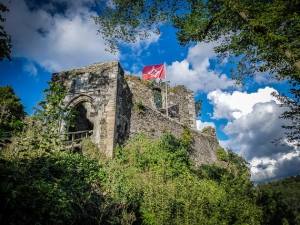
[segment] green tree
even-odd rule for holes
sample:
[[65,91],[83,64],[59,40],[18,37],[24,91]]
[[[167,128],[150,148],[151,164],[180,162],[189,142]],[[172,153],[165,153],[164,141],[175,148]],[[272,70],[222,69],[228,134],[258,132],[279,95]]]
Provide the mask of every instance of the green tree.
[[64,121],[73,123],[71,122],[75,116],[73,109],[69,109],[65,107],[63,100],[66,94],[66,92],[63,87],[59,86],[56,82],[48,82],[49,88],[44,90],[44,100],[39,102],[37,107],[35,109],[36,111],[34,115],[25,121],[25,129],[15,137],[15,141],[12,143],[11,147],[16,149],[19,151],[38,150],[38,151],[42,150],[49,153],[55,151],[59,151],[64,150],[64,141],[66,137],[62,137],[62,132],[66,131],[67,125],[63,125]]
[[188,155],[188,147],[183,138],[177,139],[169,133],[165,133],[159,140],[150,140],[143,135],[123,148],[118,150],[115,159],[109,159],[104,165],[104,175],[105,179],[103,185],[116,199],[120,199],[126,207],[134,213],[136,220],[136,224],[256,224],[260,224],[262,214],[260,209],[256,204],[256,196],[253,183],[249,179],[249,169],[245,160],[229,150],[227,159],[228,159],[227,168],[216,166],[218,165],[203,165],[195,169]]
[[207,179],[216,181],[223,190],[227,193],[225,197],[225,202],[220,206],[221,218],[228,222],[225,224],[243,224],[243,221],[246,221],[246,224],[260,224],[259,221],[262,215],[261,211],[257,205],[258,196],[253,183],[250,179],[250,174],[249,163],[243,158],[235,153],[230,149],[225,150],[219,146],[218,151],[218,160],[226,162],[227,166],[223,166],[221,167],[216,164],[210,165],[201,165],[195,169],[195,172],[200,179]]
[[[215,49],[221,59],[227,58],[234,65],[232,69],[233,77],[238,83],[242,83],[244,79],[254,76],[259,73],[267,73],[273,78],[280,80],[284,79],[292,85],[291,98],[299,108],[300,84],[300,53],[299,49],[300,37],[300,0],[294,0],[283,1],[279,0],[246,0],[242,1],[234,0],[168,0],[150,1],[140,0],[136,1],[130,0],[114,0],[111,5],[102,4],[104,8],[99,16],[94,17],[95,21],[100,27],[99,31],[107,41],[109,51],[115,52],[120,42],[134,42],[148,37],[152,31],[159,33],[159,28],[161,24],[171,25],[178,29],[177,38],[180,44],[184,45],[194,42],[208,42],[217,41],[221,43]],[[298,121],[300,110],[291,110],[292,114],[286,113],[283,117],[292,121],[295,125],[288,133],[290,139],[299,141],[299,135],[294,135],[296,130],[300,130],[300,125]]]
[[10,86],[3,86],[1,87],[0,88],[0,131],[3,132],[11,132],[17,129],[19,129],[22,123],[20,122],[25,118],[26,114],[23,104],[19,101],[22,100],[15,94],[14,89]]
[[161,23],[173,26],[178,29],[177,36],[180,43],[184,45],[193,42],[208,42],[220,40],[221,44],[215,49],[220,55],[218,56],[238,60],[236,72],[234,77],[238,82],[249,76],[253,76],[258,72],[265,72],[276,75],[278,79],[286,78],[290,80],[296,80],[299,82],[300,66],[299,37],[300,27],[298,22],[300,18],[299,11],[300,0],[294,0],[287,1],[277,0],[268,1],[254,0],[247,0],[243,1],[229,0],[191,0],[187,1],[183,0],[176,0],[170,1],[166,0],[152,1],[138,0],[140,1],[124,0],[114,0],[111,4],[103,6],[106,9],[98,16],[94,16],[95,22],[102,28],[97,32],[100,32],[108,42],[110,50],[115,50],[118,46],[121,40],[127,42],[134,42],[142,38],[147,38],[155,26],[155,31],[159,32],[159,27]]
[[[295,96],[298,98],[292,99],[283,94],[281,94],[273,93],[272,95],[276,97],[281,103],[280,107],[288,107],[289,109],[280,115],[280,118],[291,121],[288,125],[283,125],[282,127],[286,129],[288,131],[285,132],[288,143],[289,142],[294,145],[299,147],[300,145],[300,91],[294,88],[293,88],[289,91]],[[280,138],[275,140],[276,144],[280,143],[284,143],[282,137]]]
[[266,183],[261,183],[257,185],[257,190],[259,195],[259,199],[258,204],[262,207],[264,215],[263,218],[263,224],[270,225],[292,224],[299,225],[300,223],[300,175],[295,177],[291,177],[280,180],[273,181]]
[[64,141],[61,137],[60,130],[60,121],[71,119],[65,112],[69,109],[66,109],[62,101],[65,95],[65,91],[56,83],[49,82],[49,89],[44,90],[45,96],[45,101],[41,101],[36,115],[24,119],[24,127],[21,132],[15,134],[12,139],[12,143],[6,146],[5,150],[0,151],[0,224],[120,224],[121,214],[124,206],[113,201],[109,194],[105,193],[100,184],[103,178],[101,168],[98,161],[90,159],[89,155],[74,154],[64,150]]
[[[11,36],[7,34],[5,30],[4,31],[4,27],[0,24],[0,62],[5,58],[11,60],[10,56],[12,44],[11,46]],[[9,12],[9,10],[4,4],[0,2],[0,23],[2,23],[6,21],[6,20],[2,15],[2,13],[7,12]]]

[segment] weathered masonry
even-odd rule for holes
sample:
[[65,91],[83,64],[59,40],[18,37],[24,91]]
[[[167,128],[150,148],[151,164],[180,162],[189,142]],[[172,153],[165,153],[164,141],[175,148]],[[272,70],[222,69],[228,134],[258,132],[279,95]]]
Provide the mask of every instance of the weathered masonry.
[[[218,141],[214,130],[212,128],[205,133],[200,132],[196,130],[195,110],[194,101],[194,93],[182,86],[171,87],[168,91],[168,107],[169,117],[166,116],[165,90],[159,86],[153,86],[141,81],[139,77],[130,75],[124,75],[124,71],[117,61],[105,63],[99,63],[76,69],[54,73],[52,76],[52,81],[57,82],[66,89],[68,94],[65,98],[66,107],[77,109],[78,113],[75,118],[75,127],[70,127],[69,131],[76,132],[87,130],[92,130],[91,140],[109,157],[113,157],[114,153],[114,149],[117,143],[121,145],[142,132],[147,134],[151,138],[155,139],[161,136],[167,130],[173,133],[176,137],[180,138],[185,126],[189,126],[194,134],[194,140],[190,154],[196,165],[203,163],[210,163],[216,161],[216,150],[218,146]],[[153,91],[160,94],[162,98],[161,109],[158,109],[154,99]],[[137,109],[142,106],[142,111]]]

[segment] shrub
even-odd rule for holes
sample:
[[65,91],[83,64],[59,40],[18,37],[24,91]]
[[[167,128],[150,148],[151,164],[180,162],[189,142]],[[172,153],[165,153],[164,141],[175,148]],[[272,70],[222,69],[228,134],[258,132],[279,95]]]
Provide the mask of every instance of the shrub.
[[9,160],[2,156],[0,164],[1,172],[0,197],[1,206],[0,215],[0,220],[1,224],[97,224],[120,219],[121,209],[119,204],[114,202],[109,195],[105,194],[100,184],[99,173],[101,173],[101,168],[97,162],[79,154],[73,154],[62,152],[58,152],[39,156],[34,155],[23,157],[19,161]]
[[144,105],[143,104],[142,100],[140,100],[136,102],[136,105],[135,110],[136,110],[138,114],[144,114],[146,109]]
[[[216,165],[203,165],[198,170],[193,169],[193,164],[190,160],[187,150],[184,146],[181,139],[177,139],[171,134],[167,132],[159,140],[151,141],[144,135],[122,148],[118,148],[116,158],[108,161],[105,165],[105,177],[103,185],[108,192],[119,202],[123,202],[126,207],[127,215],[129,212],[133,213],[136,219],[135,224],[253,224],[259,224],[261,216],[261,211],[255,204],[256,199],[254,193],[253,184],[247,177],[238,176],[239,173],[232,172],[228,169],[219,167]],[[231,156],[234,162],[238,164],[240,161]]]
[[186,126],[184,126],[184,130],[181,135],[182,136],[181,140],[182,144],[185,148],[189,149],[191,144],[194,142],[194,135],[192,131],[191,132],[190,127]]
[[228,161],[228,157],[225,149],[220,146],[217,148],[217,158],[218,160],[227,162]]
[[201,132],[204,133],[206,133],[212,130],[213,129],[215,129],[213,127],[209,126],[208,127],[204,127]]

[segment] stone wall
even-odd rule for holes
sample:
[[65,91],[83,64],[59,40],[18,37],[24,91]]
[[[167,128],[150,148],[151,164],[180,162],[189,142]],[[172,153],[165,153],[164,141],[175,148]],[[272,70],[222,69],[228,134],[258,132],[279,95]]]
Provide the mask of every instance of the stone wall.
[[[193,91],[189,90],[183,86],[179,85],[168,89],[168,97],[167,95],[168,103],[167,102],[168,108],[177,105],[179,109],[179,117],[173,118],[181,123],[185,124],[195,129],[196,129],[196,122],[194,94]],[[152,91],[160,89],[162,95],[163,103],[163,108],[167,107],[166,106],[165,99],[166,92],[164,87],[156,86],[158,85],[152,86],[146,84],[148,83],[141,81],[140,77],[130,75],[126,75],[125,78],[126,79],[134,98],[133,101],[142,101],[143,105],[144,105],[156,111],[156,106],[154,102]]]
[[125,79],[132,94],[133,98],[133,102],[135,102],[142,101],[143,105],[148,107],[152,109],[156,109],[156,106],[154,102],[154,98],[152,94],[152,90],[151,86],[148,86],[146,82],[141,81],[140,77],[131,75],[125,75]]
[[75,108],[80,104],[88,101],[92,106],[89,112],[87,112],[88,116],[94,123],[92,139],[107,156],[113,157],[113,152],[116,142],[116,133],[117,101],[118,84],[123,78],[124,71],[123,70],[118,62],[111,62],[107,63],[98,63],[93,65],[71,70],[59,72],[52,75],[52,81],[57,82],[66,89],[67,93],[65,100],[66,107]]
[[[180,138],[185,126],[189,126],[194,134],[194,141],[190,153],[191,158],[197,166],[202,163],[211,163],[217,161],[216,152],[219,145],[214,129],[209,131],[208,133],[202,133],[196,130],[195,105],[194,102],[194,93],[183,86],[176,86],[169,89],[168,96],[168,106],[179,105],[179,118],[171,118],[160,112],[156,108],[152,93],[153,88],[157,89],[157,86],[151,86],[144,82],[137,76],[125,75],[125,79],[127,82],[133,97],[132,103],[136,106],[131,106],[130,133],[129,137],[133,138],[137,135],[142,132],[147,134],[149,138],[157,139],[166,131],[170,131],[175,137]],[[144,107],[144,113],[139,113],[136,107],[137,101],[141,101]],[[162,95],[164,98],[164,87],[162,87]]]
[[[93,133],[92,137],[93,142],[99,146],[100,150],[110,157],[114,156],[114,149],[117,143],[122,145],[135,136],[142,132],[147,134],[151,138],[156,139],[163,135],[164,131],[170,131],[175,137],[180,138],[185,126],[189,126],[194,134],[194,139],[190,153],[191,159],[198,165],[202,163],[211,163],[216,161],[216,151],[219,144],[214,131],[207,133],[202,133],[196,130],[195,110],[194,99],[194,93],[182,86],[170,88],[168,94],[168,106],[172,106],[176,105],[179,111],[179,116],[172,118],[166,116],[163,111],[158,111],[154,102],[153,89],[160,90],[163,98],[165,97],[165,87],[151,86],[136,76],[124,76],[124,71],[118,62],[110,62],[108,63],[99,63],[89,66],[53,74],[52,81],[57,82],[66,89],[67,93],[65,100],[66,107],[73,108],[77,108],[84,103],[86,111],[81,115],[86,115],[87,120],[93,122]],[[142,103],[144,112],[137,110],[137,102]],[[85,126],[76,125],[76,129],[80,129]],[[78,121],[84,121],[85,118],[79,117]],[[163,100],[163,109],[167,103]]]
[[196,129],[196,120],[195,107],[194,92],[188,89],[181,85],[180,85],[169,89],[168,94],[168,103],[169,107],[174,105],[178,105],[179,107],[179,122],[180,122],[189,126],[192,128]]
[[115,135],[116,143],[120,144],[121,145],[123,144],[129,139],[131,122],[131,113],[133,106],[133,95],[125,79],[124,78],[123,74],[121,74],[118,84],[117,96],[116,117],[116,131]]
[[[182,133],[184,130],[185,124],[179,122],[172,118],[168,118],[163,114],[159,112],[148,107],[145,107],[145,113],[140,113],[135,110],[132,111],[131,117],[130,138],[134,138],[136,136],[140,133],[146,133],[148,137],[155,140],[162,136],[164,132],[168,131],[172,133],[176,138],[181,138]],[[191,158],[195,163],[196,165],[200,165],[202,163],[214,163],[217,159],[216,154],[216,150],[219,145],[218,141],[214,132],[202,133],[200,131],[190,128],[194,135],[194,139],[189,153]]]

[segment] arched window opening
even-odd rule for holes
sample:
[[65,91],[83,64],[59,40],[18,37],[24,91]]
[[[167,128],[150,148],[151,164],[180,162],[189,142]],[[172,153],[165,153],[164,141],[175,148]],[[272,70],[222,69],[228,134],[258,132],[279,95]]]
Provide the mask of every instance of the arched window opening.
[[79,131],[89,131],[93,130],[94,126],[94,113],[93,106],[88,102],[81,102],[74,108],[75,114],[74,118],[70,126],[69,127],[69,132],[73,132],[75,133],[71,135],[70,134],[69,139],[80,139],[85,137],[92,134],[88,132],[84,133]]
[[161,89],[156,88],[152,90],[152,93],[154,98],[154,102],[156,106],[157,109],[161,109],[163,104],[162,96],[161,91]]

